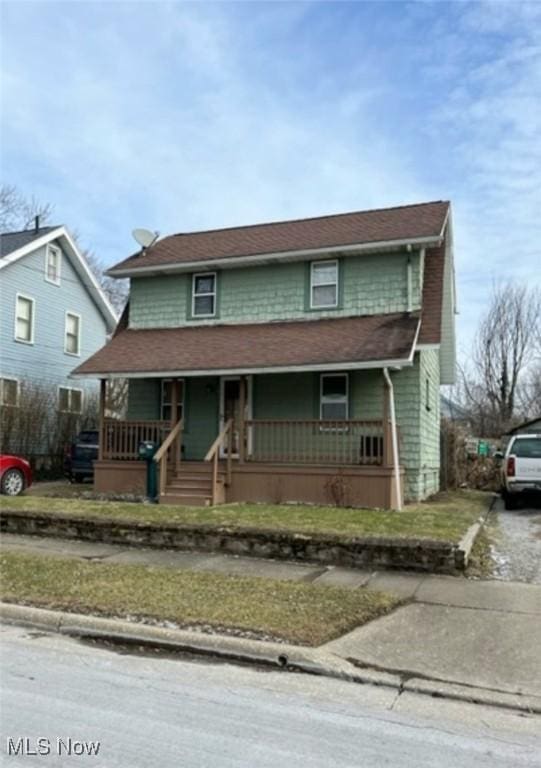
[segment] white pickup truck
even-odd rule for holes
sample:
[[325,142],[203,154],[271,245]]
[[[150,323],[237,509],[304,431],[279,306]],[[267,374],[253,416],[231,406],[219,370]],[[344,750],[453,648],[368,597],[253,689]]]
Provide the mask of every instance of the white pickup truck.
[[501,472],[502,480],[502,495],[506,510],[517,509],[519,500],[523,494],[530,492],[541,493],[541,434],[519,434],[511,438],[504,453]]

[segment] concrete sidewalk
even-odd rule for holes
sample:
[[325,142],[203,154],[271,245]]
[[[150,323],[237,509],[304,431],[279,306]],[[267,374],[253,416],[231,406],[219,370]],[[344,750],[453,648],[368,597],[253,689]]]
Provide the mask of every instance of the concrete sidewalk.
[[[318,655],[329,665],[344,663],[352,665],[365,675],[392,681],[402,689],[503,705],[521,706],[541,713],[541,585],[495,581],[469,580],[459,577],[392,572],[363,572],[350,569],[218,555],[123,547],[75,541],[25,536],[3,535],[2,549],[125,564],[134,563],[156,566],[307,581],[317,584],[338,584],[351,588],[380,589],[396,593],[413,601],[389,615],[357,629],[317,649]],[[217,649],[223,639],[215,635],[213,645]],[[185,646],[190,633],[183,632]],[[252,641],[253,648],[263,645],[257,641]]]

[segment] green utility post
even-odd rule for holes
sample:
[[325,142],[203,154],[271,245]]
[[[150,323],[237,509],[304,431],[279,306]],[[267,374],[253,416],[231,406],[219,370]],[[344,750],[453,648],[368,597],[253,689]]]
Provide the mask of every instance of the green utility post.
[[154,462],[154,456],[158,447],[153,441],[142,441],[138,447],[138,452],[139,458],[145,460],[147,464],[147,496],[150,501],[156,502],[157,498],[157,469],[156,462]]

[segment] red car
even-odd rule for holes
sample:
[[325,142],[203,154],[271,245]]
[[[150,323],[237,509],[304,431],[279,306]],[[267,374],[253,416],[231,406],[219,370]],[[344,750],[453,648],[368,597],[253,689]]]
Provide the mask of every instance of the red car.
[[32,474],[29,462],[24,459],[10,455],[0,454],[0,489],[1,493],[12,496],[18,495],[24,490],[32,484]]

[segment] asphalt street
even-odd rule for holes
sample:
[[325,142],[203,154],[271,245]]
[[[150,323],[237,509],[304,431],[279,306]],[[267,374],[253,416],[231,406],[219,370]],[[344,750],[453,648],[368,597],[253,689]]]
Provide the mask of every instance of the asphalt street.
[[[2,719],[1,724],[1,746],[2,766],[98,766],[102,768],[178,768],[248,766],[252,768],[295,766],[326,768],[399,766],[403,768],[467,768],[541,766],[540,718],[507,711],[405,693],[383,687],[364,686],[312,676],[259,670],[238,666],[125,654],[84,644],[62,636],[44,634],[4,625],[1,634]],[[66,755],[70,745],[99,742],[98,756]],[[37,745],[49,745],[50,755],[21,755],[22,748],[37,751]],[[8,755],[9,740],[19,747],[19,755]]]

